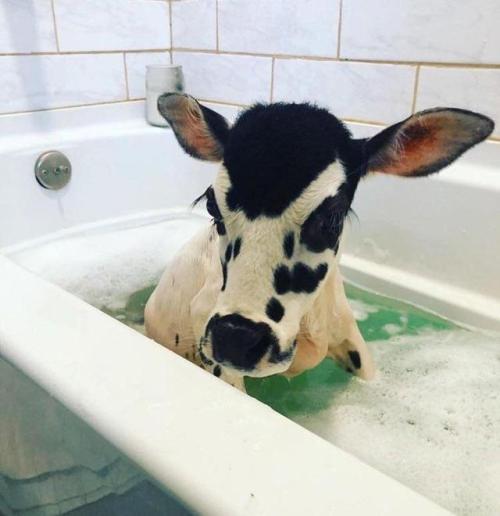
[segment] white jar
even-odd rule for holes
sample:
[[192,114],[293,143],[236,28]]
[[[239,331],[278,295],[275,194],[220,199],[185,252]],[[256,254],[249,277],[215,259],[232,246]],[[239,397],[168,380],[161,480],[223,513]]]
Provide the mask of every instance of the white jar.
[[151,125],[163,127],[168,127],[168,123],[161,115],[158,110],[157,104],[159,96],[165,93],[176,92],[184,92],[184,80],[182,66],[178,65],[148,65],[146,73],[146,119]]

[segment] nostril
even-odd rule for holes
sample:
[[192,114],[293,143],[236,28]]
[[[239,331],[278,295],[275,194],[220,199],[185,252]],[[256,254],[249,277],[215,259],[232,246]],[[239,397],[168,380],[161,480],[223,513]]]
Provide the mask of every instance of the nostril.
[[209,323],[209,329],[211,333],[213,356],[217,362],[228,363],[238,368],[245,369],[251,369],[257,364],[271,346],[272,336],[270,328],[266,323],[256,323],[238,314],[231,314],[219,318]]

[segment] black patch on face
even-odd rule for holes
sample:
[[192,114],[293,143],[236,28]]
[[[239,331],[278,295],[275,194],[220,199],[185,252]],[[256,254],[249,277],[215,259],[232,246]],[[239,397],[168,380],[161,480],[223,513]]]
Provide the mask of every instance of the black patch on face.
[[216,220],[222,220],[222,215],[217,204],[213,187],[210,186],[206,191],[204,195],[206,198],[206,208],[208,213]]
[[231,244],[232,243],[228,244],[228,245],[226,249],[225,255],[225,259],[226,263],[230,261],[232,256],[233,249]]
[[325,263],[321,263],[316,269],[316,275],[317,277],[320,281],[323,280],[326,275],[328,271],[328,265]]
[[362,159],[355,150],[355,146],[349,132],[340,121],[326,110],[307,104],[293,104],[276,103],[268,105],[258,104],[241,114],[230,132],[224,152],[224,164],[228,171],[231,185],[226,197],[227,206],[232,210],[242,210],[250,220],[260,216],[277,217],[287,208],[322,171],[339,158],[349,169],[357,167],[354,157],[361,163]]
[[271,352],[269,362],[274,363],[278,363],[289,360],[292,356],[295,350],[296,346],[296,341],[294,341],[291,348],[287,351],[281,352],[279,347],[277,343],[271,348]]
[[203,364],[207,366],[211,366],[213,365],[213,361],[211,360],[199,349],[199,355]]
[[303,224],[301,230],[300,241],[309,251],[317,253],[323,252],[328,249],[334,250],[338,249],[339,239],[343,229],[344,221],[350,206],[351,202],[342,186],[334,197],[327,197],[309,216]]
[[222,269],[223,281],[221,289],[221,291],[224,291],[226,287],[227,281],[227,265],[224,261],[222,264]]
[[285,310],[282,304],[276,298],[272,297],[267,304],[266,309],[266,313],[269,318],[278,323],[284,316]]
[[326,263],[322,263],[314,269],[303,263],[299,262],[290,269],[286,265],[281,265],[274,271],[274,285],[275,289],[278,294],[284,294],[291,291],[297,293],[313,293],[321,280],[325,277],[329,267]]
[[234,243],[233,254],[233,258],[236,259],[240,252],[241,246],[242,241],[240,237],[237,237]]
[[287,233],[284,239],[283,246],[285,256],[289,259],[293,256],[294,248],[295,241],[293,232],[288,232],[290,233]]
[[274,276],[274,285],[275,291],[279,294],[284,294],[291,290],[291,282],[292,280],[289,268],[285,265],[281,265],[275,269]]
[[358,351],[348,351],[349,358],[356,369],[360,369],[361,367],[361,359]]
[[220,366],[218,365],[216,365],[213,371],[214,376],[219,377],[221,376],[222,371]]
[[220,221],[215,221],[216,228],[217,232],[220,236],[222,236],[226,234],[226,229],[224,223]]
[[179,336],[177,333],[175,336],[175,345],[178,346],[179,342]]

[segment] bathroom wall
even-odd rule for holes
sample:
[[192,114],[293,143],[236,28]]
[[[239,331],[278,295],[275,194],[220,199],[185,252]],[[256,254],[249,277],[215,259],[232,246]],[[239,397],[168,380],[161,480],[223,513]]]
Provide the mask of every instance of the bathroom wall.
[[172,3],[173,61],[184,65],[189,90],[201,98],[247,105],[255,100],[315,100],[345,119],[385,124],[399,120],[416,110],[443,105],[457,106],[487,113],[497,121],[496,138],[500,137],[500,2],[495,0],[209,0],[183,0]]
[[170,2],[161,0],[0,0],[0,113],[22,112],[101,103],[118,102],[144,97],[144,64],[170,62]]
[[147,63],[172,62],[184,65],[188,91],[201,99],[238,105],[247,105],[257,100],[313,100],[328,107],[343,119],[382,125],[399,120],[416,110],[442,105],[462,107],[487,113],[497,121],[496,140],[500,138],[500,1],[494,0],[327,0],[0,0],[0,114],[96,103],[130,101],[144,96],[144,68]]

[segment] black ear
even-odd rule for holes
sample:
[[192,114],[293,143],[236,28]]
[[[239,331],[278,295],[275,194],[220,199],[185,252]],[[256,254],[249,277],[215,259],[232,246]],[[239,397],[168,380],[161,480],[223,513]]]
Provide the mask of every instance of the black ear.
[[186,94],[168,93],[160,96],[158,100],[158,110],[171,126],[179,143],[187,153],[196,158],[211,161],[220,161],[223,156],[225,144],[229,133],[229,125],[225,118],[214,111],[199,104],[197,100]]
[[436,108],[416,113],[403,121],[387,128],[365,142],[365,155],[367,159],[367,172],[374,171],[389,174],[410,177],[425,176],[436,172],[450,164],[467,150],[489,136],[495,127],[492,120],[485,116],[474,112],[452,108]]

